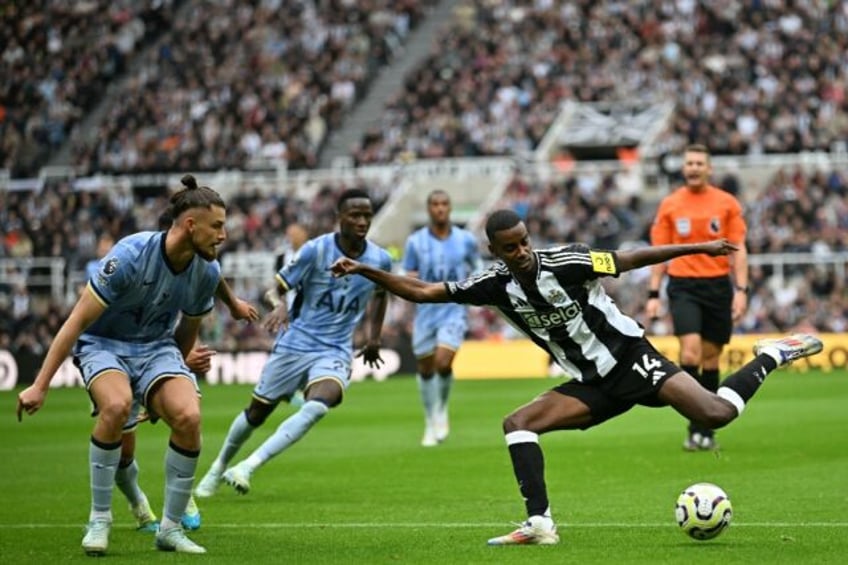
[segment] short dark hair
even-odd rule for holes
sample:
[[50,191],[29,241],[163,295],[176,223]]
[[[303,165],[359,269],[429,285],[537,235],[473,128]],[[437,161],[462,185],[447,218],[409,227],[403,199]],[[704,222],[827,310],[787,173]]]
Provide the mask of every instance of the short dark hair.
[[370,200],[370,196],[365,190],[361,189],[348,189],[343,192],[339,197],[337,203],[337,211],[341,211],[343,206],[346,201],[353,199],[357,199],[361,198]]
[[446,196],[450,202],[450,195],[445,190],[441,189],[435,189],[429,193],[425,202],[429,205],[434,197],[439,196]]
[[496,232],[513,228],[517,225],[522,222],[521,218],[515,211],[507,209],[501,209],[490,214],[487,220],[485,228],[486,235],[490,242],[492,241]]
[[185,187],[171,196],[169,209],[167,211],[172,220],[176,220],[182,213],[189,209],[198,207],[209,208],[216,206],[226,209],[226,206],[221,196],[215,191],[207,186],[199,186],[194,176],[190,174],[186,174],[180,181]]
[[690,144],[685,147],[684,152],[693,152],[706,154],[708,158],[710,156],[710,152],[707,146],[703,144]]

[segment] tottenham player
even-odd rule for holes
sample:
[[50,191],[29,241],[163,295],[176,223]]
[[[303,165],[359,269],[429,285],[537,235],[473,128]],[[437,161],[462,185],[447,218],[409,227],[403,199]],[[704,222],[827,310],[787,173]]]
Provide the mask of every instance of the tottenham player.
[[194,177],[188,174],[181,179],[185,188],[172,196],[169,205],[174,224],[165,232],[141,232],[121,239],[103,261],[97,276],[92,279],[53,341],[33,384],[19,394],[17,411],[32,414],[42,406],[56,371],[71,351],[99,414],[91,438],[89,458],[92,498],[89,524],[81,546],[90,556],[106,553],[112,521],[112,493],[121,455],[122,427],[129,420],[134,398],[140,399],[152,418],[161,418],[172,429],[165,460],[166,487],[163,515],[155,545],[162,550],[205,554],[205,549],[187,538],[180,523],[190,496],[200,448],[200,410],[196,378],[183,361],[195,345],[202,317],[211,311],[221,274],[216,252],[226,238],[225,224],[226,208],[220,196],[209,187],[198,186]]
[[[249,492],[251,476],[258,468],[299,440],[334,407],[340,404],[350,379],[354,331],[370,303],[369,340],[360,354],[371,367],[378,367],[382,361],[379,350],[387,297],[385,291],[364,278],[337,280],[330,272],[329,267],[340,257],[353,257],[377,270],[391,270],[391,258],[389,253],[366,238],[373,216],[372,202],[365,191],[354,189],[343,192],[338,201],[339,230],[308,241],[277,274],[275,287],[265,294],[274,309],[263,322],[268,329],[279,333],[247,408],[235,417],[219,454],[195,491],[198,497],[213,496],[222,479],[242,494]],[[304,403],[288,418],[248,457],[230,468],[226,467],[255,429],[262,425],[280,402],[289,398],[300,389],[304,390]],[[297,289],[297,295],[290,314],[283,293]]]
[[[420,444],[425,447],[434,446],[445,440],[449,433],[448,404],[453,378],[453,360],[464,338],[468,327],[466,307],[456,304],[421,304],[416,309],[412,339],[413,352],[417,359],[417,379],[425,417],[425,431]],[[438,282],[464,279],[481,268],[477,242],[472,233],[451,223],[451,203],[449,195],[443,190],[435,190],[426,197],[430,224],[413,232],[406,241],[403,264],[406,274],[428,282]]]

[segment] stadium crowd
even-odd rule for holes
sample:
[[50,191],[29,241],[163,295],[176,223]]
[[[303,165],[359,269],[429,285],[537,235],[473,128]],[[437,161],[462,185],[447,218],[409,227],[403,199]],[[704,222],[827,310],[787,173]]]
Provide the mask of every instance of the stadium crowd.
[[[0,224],[3,228],[0,258],[63,257],[69,272],[81,273],[86,263],[95,258],[97,241],[104,231],[117,238],[134,231],[159,228],[159,214],[165,207],[165,195],[137,199],[129,189],[104,192],[73,191],[67,182],[49,183],[41,193],[0,192]],[[603,249],[644,245],[652,210],[623,187],[618,174],[582,174],[543,183],[515,175],[497,207],[511,207],[524,217],[538,247],[565,241],[583,241]],[[804,173],[799,170],[782,170],[769,181],[762,194],[747,198],[748,244],[751,254],[810,252],[819,256],[848,251],[848,175],[839,171]],[[738,332],[763,332],[810,328],[825,331],[844,331],[848,326],[848,306],[843,279],[835,264],[752,267],[750,308]],[[312,236],[333,230],[335,199],[341,190],[355,186],[370,189],[379,208],[389,189],[359,182],[323,186],[310,202],[283,195],[267,195],[248,187],[229,200],[228,239],[222,254],[222,262],[233,252],[280,250],[286,225],[296,222],[308,227]],[[68,301],[47,300],[44,289],[31,288],[26,281],[39,270],[25,267],[4,274],[0,305],[0,348],[43,350],[67,313]],[[222,308],[206,323],[203,340],[224,350],[268,347],[270,338],[259,327],[233,322]],[[655,333],[668,333],[671,324],[666,317],[654,323],[643,318],[647,270],[638,270],[607,281],[609,291],[624,311],[634,316]],[[475,309],[470,328],[471,338],[511,337],[510,328],[483,309]],[[409,336],[411,319],[410,304],[394,299],[387,317],[386,342]],[[245,298],[256,301],[272,279],[272,272],[236,282],[236,288]]]
[[[295,2],[276,0],[179,0],[135,2],[94,0],[67,5],[47,2],[17,3],[2,14],[0,67],[7,78],[0,93],[0,163],[16,175],[33,174],[64,141],[73,139],[74,162],[84,174],[100,171],[201,170],[287,164],[292,168],[313,168],[327,135],[339,126],[347,109],[364,95],[377,69],[391,62],[434,0],[318,0]],[[411,158],[520,154],[536,146],[564,101],[675,99],[678,109],[658,148],[674,153],[691,141],[708,140],[714,154],[776,153],[831,149],[843,142],[848,131],[848,68],[842,55],[848,47],[848,8],[844,2],[723,1],[708,3],[654,0],[509,1],[463,0],[433,43],[433,50],[390,101],[378,122],[352,151],[355,162],[365,164]],[[73,130],[75,125],[115,83],[119,85],[92,137]]]
[[84,2],[55,2],[47,0],[5,3],[0,15],[0,73],[4,77],[0,89],[0,167],[9,169],[13,176],[32,176],[68,138],[75,124],[100,101],[105,90],[125,73],[129,60],[157,35],[170,27],[180,0],[156,0],[134,1],[89,0]]
[[677,110],[671,126],[659,142],[660,151],[679,152],[686,144],[707,140],[714,154],[780,153],[831,149],[836,143],[844,146],[848,125],[848,68],[844,55],[848,42],[848,5],[844,2],[787,2],[776,0],[699,2],[691,1],[640,0],[627,2],[613,0],[543,1],[538,2],[467,0],[457,10],[455,19],[442,31],[425,63],[408,77],[404,88],[391,99],[380,119],[352,151],[357,163],[391,162],[396,159],[518,154],[535,147],[556,115],[562,99],[582,102],[667,99],[676,101]]
[[276,0],[190,0],[172,26],[137,62],[132,76],[109,104],[93,140],[77,139],[74,145],[75,163],[82,172],[111,171],[127,172],[225,169],[259,167],[315,168],[320,150],[329,132],[338,128],[347,110],[364,95],[377,71],[395,57],[411,29],[422,20],[427,0],[322,0],[295,2]]

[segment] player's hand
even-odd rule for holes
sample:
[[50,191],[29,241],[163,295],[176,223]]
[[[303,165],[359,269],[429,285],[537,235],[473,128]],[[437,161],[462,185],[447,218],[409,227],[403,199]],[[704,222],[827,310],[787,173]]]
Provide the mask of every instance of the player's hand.
[[211,359],[217,352],[205,345],[201,344],[193,348],[185,359],[185,362],[189,369],[196,373],[207,373],[211,368]]
[[32,385],[20,392],[18,396],[16,413],[18,421],[21,422],[23,411],[30,415],[32,415],[42,407],[46,396],[46,392]]
[[284,303],[275,308],[266,316],[262,322],[262,326],[268,331],[272,333],[276,333],[282,328],[287,330],[289,325],[288,310],[287,305]]
[[342,257],[335,262],[329,269],[334,277],[340,277],[357,273],[360,266],[358,262],[352,259],[346,257]]
[[363,359],[368,366],[375,369],[379,368],[384,362],[380,355],[380,342],[369,342],[365,347],[356,354],[356,357],[363,357]]
[[247,320],[252,322],[259,320],[260,316],[258,310],[249,302],[239,298],[238,297],[230,311],[231,316],[236,320]]
[[738,250],[740,248],[726,239],[721,239],[708,242],[703,244],[704,252],[705,253],[711,256],[721,256],[728,255]]

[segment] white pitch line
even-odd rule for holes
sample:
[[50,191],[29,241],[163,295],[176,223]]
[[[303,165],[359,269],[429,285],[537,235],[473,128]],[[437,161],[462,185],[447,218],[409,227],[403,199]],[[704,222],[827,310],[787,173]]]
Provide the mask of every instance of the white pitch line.
[[[458,529],[510,527],[508,522],[481,523],[314,523],[213,523],[203,522],[203,529],[319,529],[368,529],[377,528],[390,529],[443,528]],[[731,528],[848,528],[848,522],[747,522],[738,523],[734,522]],[[561,528],[577,529],[590,528],[642,529],[663,528],[672,528],[676,525],[672,522],[658,523],[624,523],[604,522],[602,523],[591,523],[557,524]],[[84,524],[14,523],[16,524],[0,524],[0,529],[39,529],[84,528]],[[130,527],[131,523],[115,523],[116,527]]]

